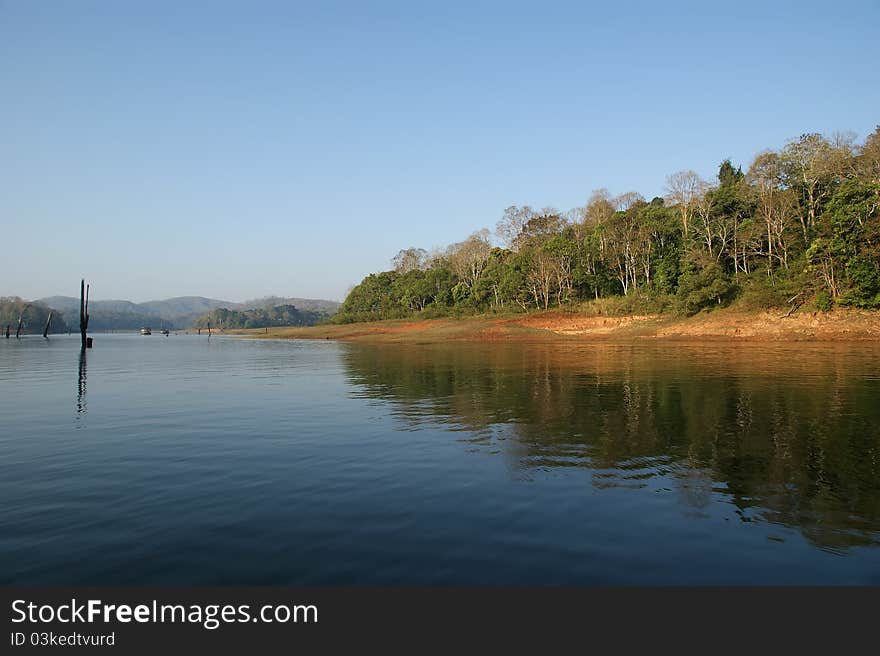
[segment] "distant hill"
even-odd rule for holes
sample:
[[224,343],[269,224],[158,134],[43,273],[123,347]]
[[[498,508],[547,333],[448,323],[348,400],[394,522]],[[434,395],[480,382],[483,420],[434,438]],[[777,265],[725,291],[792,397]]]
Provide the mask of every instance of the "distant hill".
[[[6,326],[10,326],[10,333],[14,334],[17,328],[19,318],[22,317],[22,334],[42,334],[51,309],[41,302],[29,302],[17,297],[0,298],[0,332],[5,334]],[[50,333],[64,333],[68,332],[68,326],[62,314],[56,311],[53,315],[50,327]]]
[[182,296],[161,300],[149,301],[139,304],[142,308],[147,308],[152,310],[161,316],[177,316],[195,313],[203,313],[219,307],[227,307],[234,304],[232,302],[195,296]]
[[139,304],[143,308],[167,321],[172,323],[174,327],[181,328],[193,326],[196,319],[203,314],[218,308],[235,306],[232,302],[196,296],[183,296],[162,300],[150,301]]
[[[269,296],[240,303],[196,296],[184,296],[138,303],[125,300],[91,300],[89,306],[90,330],[100,331],[113,330],[135,330],[145,326],[181,329],[195,326],[198,319],[207,313],[222,308],[235,311],[266,310],[280,306],[294,306],[298,312],[315,314],[313,323],[335,313],[340,304],[331,300]],[[79,297],[51,296],[34,301],[48,308],[54,308],[70,326],[79,326]],[[311,325],[304,323],[278,324],[268,323],[264,325]],[[303,317],[311,316],[304,313]]]
[[[98,311],[102,311],[124,314],[143,314],[145,309],[137,304],[124,300],[89,300],[90,313]],[[61,296],[53,296],[40,299],[36,301],[61,312],[76,312],[78,315],[80,299],[77,297]]]
[[[138,304],[123,300],[89,300],[89,329],[93,331],[128,330],[135,330],[145,326],[159,326],[163,320],[160,315]],[[41,299],[37,301],[60,312],[68,324],[78,328],[79,322],[79,298],[63,296],[54,296]],[[168,325],[169,329],[176,326]]]

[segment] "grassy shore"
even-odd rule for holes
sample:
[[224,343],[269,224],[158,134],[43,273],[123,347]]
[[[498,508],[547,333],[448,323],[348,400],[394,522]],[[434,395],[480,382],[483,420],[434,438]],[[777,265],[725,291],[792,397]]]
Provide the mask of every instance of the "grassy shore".
[[226,333],[260,338],[323,339],[394,342],[431,343],[453,341],[527,341],[603,339],[718,339],[764,341],[821,341],[880,340],[880,312],[849,310],[836,310],[832,312],[798,312],[786,317],[783,311],[743,312],[727,309],[703,313],[687,318],[660,315],[600,316],[589,313],[557,310],[524,315],[471,317],[422,320],[393,320],[363,323],[226,331]]

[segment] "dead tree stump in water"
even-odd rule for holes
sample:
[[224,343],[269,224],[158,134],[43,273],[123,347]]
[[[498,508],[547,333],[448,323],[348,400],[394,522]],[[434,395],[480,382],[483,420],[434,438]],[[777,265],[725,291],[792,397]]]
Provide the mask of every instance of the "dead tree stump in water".
[[52,317],[52,311],[50,311],[44,328],[43,335],[44,338],[47,338],[50,325]]
[[88,309],[88,300],[89,288],[82,278],[81,283],[80,310],[80,322],[81,344],[81,351],[91,346],[87,337],[87,329],[89,320]]

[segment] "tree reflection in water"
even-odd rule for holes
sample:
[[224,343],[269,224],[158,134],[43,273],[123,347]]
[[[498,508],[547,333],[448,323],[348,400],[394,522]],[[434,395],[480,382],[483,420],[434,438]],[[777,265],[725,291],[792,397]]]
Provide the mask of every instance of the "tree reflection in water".
[[86,349],[79,350],[78,378],[77,385],[76,407],[78,416],[86,413],[87,407],[86,393],[87,381],[87,362]]
[[880,542],[880,349],[869,345],[632,343],[544,344],[346,345],[343,356],[349,379],[362,396],[390,401],[398,418],[413,427],[438,424],[466,432],[470,448],[504,455],[521,477],[573,467],[588,471],[594,488],[645,486],[659,477],[673,485],[687,513],[700,515],[720,499],[734,503],[741,521],[766,521],[799,529],[813,544],[830,551]]

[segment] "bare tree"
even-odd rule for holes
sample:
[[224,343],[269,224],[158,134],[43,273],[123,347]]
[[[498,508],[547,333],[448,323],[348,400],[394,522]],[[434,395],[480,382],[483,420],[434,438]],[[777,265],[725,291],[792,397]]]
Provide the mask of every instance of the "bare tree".
[[865,142],[859,150],[857,160],[857,174],[872,182],[880,183],[880,125],[878,125],[875,131],[866,138]]
[[392,264],[395,271],[402,274],[411,271],[424,269],[428,261],[428,253],[424,249],[412,247],[411,248],[400,250],[396,256],[392,260]]
[[568,224],[565,218],[556,210],[552,208],[544,208],[533,216],[522,228],[519,236],[516,241],[519,248],[531,243],[540,243],[553,236],[561,233]]
[[853,158],[854,147],[852,138],[847,135],[837,135],[833,143],[820,134],[813,133],[804,135],[786,145],[781,154],[781,160],[789,185],[801,189],[804,200],[804,210],[801,219],[804,241],[809,243],[821,204],[833,192],[834,184],[845,175],[847,167],[854,163]]
[[774,259],[787,268],[788,264],[788,245],[787,234],[794,216],[801,215],[798,211],[797,199],[792,190],[783,187],[784,163],[779,154],[769,151],[757,155],[747,175],[756,195],[756,217],[762,220],[765,228],[766,244],[767,272],[772,273]]
[[636,260],[635,247],[637,227],[631,212],[617,214],[605,226],[606,240],[606,246],[602,257],[608,267],[616,272],[623,294],[627,295],[634,285]]
[[695,202],[695,230],[710,257],[720,261],[727,246],[730,236],[729,224],[725,217],[718,214],[716,210],[715,193],[715,188],[705,182],[702,189]]
[[600,225],[608,221],[614,214],[615,208],[610,195],[607,189],[602,188],[592,192],[585,209],[584,221],[590,224],[596,225]]
[[800,208],[797,197],[794,191],[790,189],[785,189],[775,197],[775,206],[770,227],[776,246],[776,258],[783,267],[788,270],[788,256],[790,245],[789,233],[796,232],[796,220],[800,215]]
[[645,198],[637,192],[631,191],[619,195],[612,199],[612,203],[615,207],[617,211],[624,212],[628,211],[636,205],[645,202]]
[[667,177],[667,185],[668,201],[678,206],[681,217],[684,236],[688,237],[695,204],[706,184],[697,173],[691,170],[686,170],[675,173]]
[[451,269],[466,286],[473,287],[487,264],[492,247],[489,238],[489,231],[485,229],[474,233],[464,241],[450,246],[447,252],[447,258]]
[[[610,195],[607,189],[601,188],[593,192],[585,208],[584,217],[584,223],[587,228],[594,228],[598,226],[603,226],[608,223],[614,215],[615,208]],[[600,254],[604,252],[606,246],[605,231],[600,229],[598,232],[599,238],[598,242]]]
[[558,269],[559,263],[557,259],[543,248],[538,247],[532,252],[526,278],[532,292],[535,303],[538,307],[549,308],[551,296],[559,273]]
[[531,207],[527,206],[520,207],[516,206],[510,206],[504,210],[503,218],[497,224],[495,232],[505,246],[511,250],[517,250],[519,238],[525,225],[538,214]]

